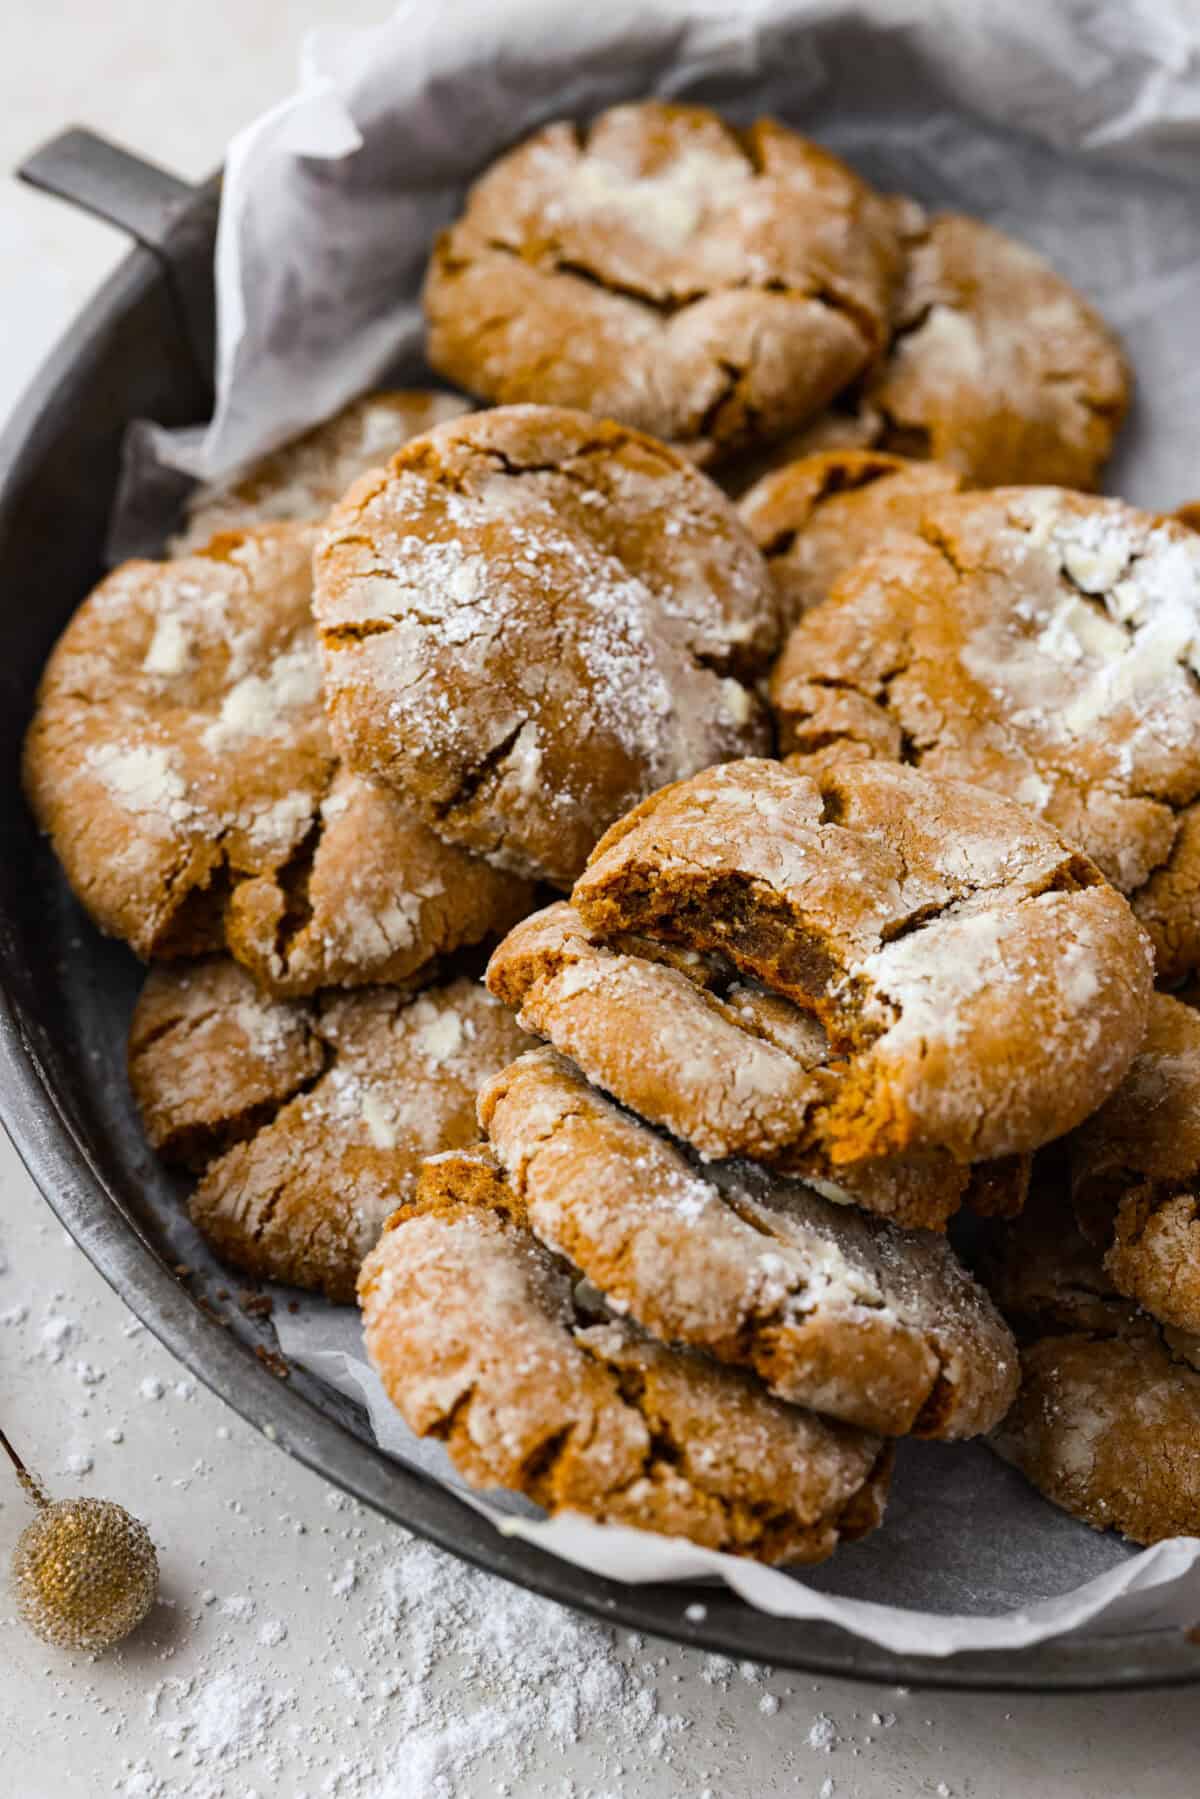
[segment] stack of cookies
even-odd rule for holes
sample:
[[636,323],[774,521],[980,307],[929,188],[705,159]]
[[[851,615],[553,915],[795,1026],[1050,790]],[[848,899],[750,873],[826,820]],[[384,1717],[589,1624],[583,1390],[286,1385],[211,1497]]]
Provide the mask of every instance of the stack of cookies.
[[[546,128],[487,170],[434,250],[425,291],[431,364],[465,391],[372,394],[222,488],[198,494],[165,559],[120,567],[85,601],[50,658],[26,747],[29,798],[85,908],[152,965],[129,1030],[129,1078],[152,1145],[197,1176],[191,1216],[233,1267],[362,1303],[368,1353],[410,1427],[440,1439],[471,1483],[768,1561],[815,1561],[881,1522],[894,1439],[986,1434],[1060,1505],[1144,1541],[1200,1526],[1199,1016],[1181,990],[1200,962],[1200,535],[1092,494],[1128,400],[1122,354],[1095,312],[1036,256],[983,224],[876,193],[829,153],[769,120],[739,132],[705,109],[650,102]],[[946,1234],[956,1214],[976,1217],[976,1279]]]

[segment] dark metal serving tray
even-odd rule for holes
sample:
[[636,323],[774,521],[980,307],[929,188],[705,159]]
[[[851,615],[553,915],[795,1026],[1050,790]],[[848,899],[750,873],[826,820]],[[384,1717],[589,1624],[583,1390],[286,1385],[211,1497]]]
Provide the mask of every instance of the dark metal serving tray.
[[86,132],[70,130],[43,148],[20,171],[23,177],[124,227],[139,242],[56,347],[0,442],[0,1104],[12,1141],[57,1216],[131,1309],[190,1370],[293,1456],[388,1517],[508,1580],[621,1624],[728,1654],[865,1680],[978,1689],[1073,1690],[1200,1680],[1200,1650],[1175,1629],[1078,1636],[1019,1651],[962,1654],[943,1660],[889,1654],[833,1626],[771,1618],[720,1588],[705,1589],[703,1619],[685,1614],[695,1591],[673,1586],[625,1586],[590,1574],[497,1531],[445,1488],[379,1452],[359,1409],[299,1370],[284,1382],[271,1370],[271,1327],[219,1298],[228,1278],[187,1222],[177,1191],[144,1146],[124,1080],[124,1032],[140,975],[131,954],[97,935],[75,904],[21,799],[19,750],[43,662],[69,616],[99,576],[126,424],[139,417],[177,426],[199,422],[210,410],[213,345],[212,255],[219,183],[192,188]]

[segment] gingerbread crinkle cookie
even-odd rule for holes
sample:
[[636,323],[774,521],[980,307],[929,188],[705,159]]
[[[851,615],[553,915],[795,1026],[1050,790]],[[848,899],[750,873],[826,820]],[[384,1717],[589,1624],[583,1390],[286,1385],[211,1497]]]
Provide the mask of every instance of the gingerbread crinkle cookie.
[[603,828],[638,798],[676,775],[768,745],[771,728],[754,686],[778,640],[777,606],[764,562],[725,496],[675,452],[621,426],[549,407],[515,405],[452,422],[401,449],[385,470],[364,479],[332,514],[316,555],[316,615],[323,646],[326,702],[335,743],[354,771],[391,787],[442,837],[522,875],[568,885]]
[[1121,1082],[1144,1032],[1152,975],[1149,946],[1128,905],[1059,834],[1011,799],[881,760],[841,761],[799,776],[774,763],[749,760],[705,772],[654,795],[608,831],[575,886],[571,902],[590,931],[605,942],[627,932],[725,957],[740,971],[817,1017],[831,1042],[833,1091],[813,1104],[808,1130],[835,1166],[941,1149],[962,1163],[1023,1154],[1080,1123]]
[[583,129],[563,120],[547,126],[492,165],[471,190],[464,214],[436,244],[424,292],[432,366],[466,389],[501,404],[530,401],[580,408],[674,441],[702,462],[768,441],[804,424],[877,360],[887,344],[892,297],[902,266],[896,211],[836,157],[769,118],[739,131],[705,108],[651,100],[612,108]]

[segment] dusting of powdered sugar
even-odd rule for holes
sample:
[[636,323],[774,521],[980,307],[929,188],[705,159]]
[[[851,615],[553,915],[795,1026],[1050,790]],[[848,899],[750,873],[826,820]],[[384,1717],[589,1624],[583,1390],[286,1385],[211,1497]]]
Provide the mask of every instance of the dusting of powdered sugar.
[[423,1006],[419,999],[412,1008],[413,1046],[417,1053],[433,1066],[438,1067],[457,1055],[465,1044],[474,1034],[472,1022],[452,1008],[439,1009],[432,1005]]
[[715,211],[735,207],[745,200],[754,176],[748,161],[732,148],[714,150],[695,144],[676,153],[654,174],[636,173],[628,164],[597,153],[580,155],[553,197],[545,202],[544,213],[548,222],[617,220],[663,251],[681,251]]
[[[30,1204],[5,1221],[0,1273],[10,1405],[23,1449],[62,1448],[44,1467],[64,1490],[116,1497],[149,1522],[163,1562],[163,1601],[136,1639],[97,1662],[28,1647],[9,1619],[12,1695],[36,1694],[10,1747],[21,1768],[12,1792],[34,1793],[63,1768],[88,1768],[88,1792],[138,1799],[538,1799],[654,1799],[668,1788],[692,1799],[764,1791],[851,1794],[880,1752],[871,1747],[896,1714],[871,1715],[875,1698],[716,1655],[669,1646],[572,1613],[442,1553],[315,1481],[190,1382],[86,1270],[45,1209]],[[40,1346],[46,1318],[70,1318],[71,1354],[52,1364]],[[903,1750],[938,1748],[908,1704],[901,1708]],[[714,1610],[681,1587],[678,1611],[692,1629]],[[833,1742],[810,1748],[807,1736],[818,1716],[831,1719]],[[79,1345],[88,1351],[87,1382],[75,1373]],[[142,1381],[158,1395],[151,1405],[139,1396]]]
[[962,665],[1001,700],[1012,723],[1052,746],[1116,732],[1122,772],[1131,778],[1144,759],[1189,749],[1200,723],[1194,680],[1200,672],[1200,539],[1175,525],[1159,523],[1116,500],[1091,500],[1082,507],[1076,498],[1047,488],[1012,501],[1008,512],[1015,528],[1007,550],[1020,586],[1009,620],[1002,612],[981,621],[962,646]]
[[[443,499],[446,522],[462,534],[462,538],[432,542],[412,531],[402,533],[383,574],[357,582],[353,598],[356,617],[391,621],[388,682],[401,694],[426,686],[431,664],[443,661],[493,677],[506,637],[535,599],[536,641],[545,648],[515,663],[509,674],[528,716],[508,756],[520,792],[535,792],[546,723],[539,715],[546,705],[561,707],[574,728],[603,730],[651,770],[651,782],[667,778],[686,748],[674,741],[699,729],[691,708],[675,708],[673,681],[680,679],[679,654],[657,631],[658,601],[644,581],[561,525],[533,499],[518,509],[510,500],[503,548],[491,542],[487,558],[464,545],[496,511],[494,499],[453,493]],[[431,744],[462,752],[479,730],[468,709],[429,704],[424,723]],[[546,602],[546,589],[556,581],[570,598],[570,618],[555,619]],[[397,507],[420,498],[412,484],[398,484]],[[562,655],[575,659],[576,666],[555,666]],[[412,698],[403,700],[410,729]],[[551,639],[566,640],[556,654]]]
[[303,1012],[262,994],[248,991],[244,995],[225,1007],[225,1014],[241,1033],[248,1048],[257,1056],[270,1062],[302,1044],[308,1031]]
[[137,744],[103,743],[87,751],[86,766],[102,783],[115,803],[124,810],[139,817],[160,819],[175,825],[185,825],[194,821],[196,810],[188,795],[188,785],[178,767],[174,753],[165,746],[145,743]]
[[[535,840],[558,817],[573,835],[588,821],[594,835],[624,806],[675,777],[754,746],[761,733],[761,709],[750,689],[724,668],[757,639],[764,654],[773,618],[773,601],[750,542],[696,485],[694,473],[665,464],[654,476],[587,447],[549,468],[492,469],[486,443],[464,445],[465,469],[432,479],[423,467],[399,468],[344,524],[336,516],[318,558],[316,613],[328,647],[326,677],[335,707],[343,689],[369,695],[377,725],[418,784],[436,784],[444,822],[459,805],[479,811],[515,863],[544,855]],[[649,507],[676,527],[648,536],[638,528]]]
[[143,672],[154,676],[171,677],[183,672],[188,665],[192,652],[192,639],[185,623],[178,613],[168,607],[159,612],[151,642],[142,663]]
[[985,910],[941,921],[884,946],[848,968],[848,980],[870,986],[869,1014],[876,1023],[884,1023],[889,1050],[930,1040],[955,1043],[965,1031],[964,1008],[990,988],[1000,990],[1009,980],[1003,951],[1014,926],[1013,916]]
[[[746,1730],[779,1732],[771,1757],[785,1779],[805,1791],[834,1753],[856,1758],[873,1738],[864,1713],[861,1736],[823,1710],[795,1731],[796,1689],[766,1668],[717,1656],[689,1657],[570,1613],[462,1564],[398,1530],[384,1543],[368,1541],[357,1508],[342,1503],[330,1513],[328,1594],[338,1611],[326,1621],[326,1666],[315,1702],[277,1670],[277,1657],[297,1635],[279,1619],[261,1627],[210,1591],[202,1595],[191,1626],[209,1640],[190,1675],[165,1674],[151,1682],[142,1701],[133,1748],[111,1790],[123,1799],[209,1799],[277,1790],[298,1799],[461,1799],[465,1793],[578,1795],[578,1799],[650,1799],[665,1776],[682,1791],[714,1799],[735,1791],[744,1747],[730,1763],[722,1729],[697,1728],[705,1712],[738,1713]],[[679,1682],[692,1684],[696,1711],[681,1709]]]
[[229,483],[200,490],[190,501],[188,528],[169,546],[175,556],[203,547],[215,532],[266,522],[319,519],[355,480],[411,438],[469,410],[468,403],[449,393],[414,391],[364,396],[310,432],[259,461]]
[[973,384],[987,381],[994,328],[989,331],[986,347],[977,316],[936,301],[929,309],[924,321],[917,329],[898,337],[893,353],[893,379],[899,379],[911,368],[914,374],[933,367],[947,383]]
[[321,693],[320,663],[315,640],[303,639],[276,657],[264,674],[252,673],[245,675],[224,694],[219,715],[202,733],[202,742],[214,754],[242,745],[248,738],[269,736],[289,730],[294,713],[312,707]]
[[314,796],[302,790],[295,790],[251,814],[246,829],[249,842],[256,853],[266,855],[274,851],[281,854],[302,836],[314,812]]

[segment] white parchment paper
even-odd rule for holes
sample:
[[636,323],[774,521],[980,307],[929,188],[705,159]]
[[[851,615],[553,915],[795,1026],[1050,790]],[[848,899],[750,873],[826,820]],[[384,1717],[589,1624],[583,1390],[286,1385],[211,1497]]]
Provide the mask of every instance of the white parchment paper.
[[385,375],[421,375],[419,288],[433,234],[455,214],[468,183],[496,153],[544,121],[649,93],[711,101],[741,120],[767,110],[832,145],[881,186],[981,215],[1039,247],[1120,328],[1138,375],[1138,402],[1109,479],[1115,491],[1157,508],[1200,495],[1200,452],[1192,422],[1200,403],[1200,5],[1191,0],[706,0],[409,0],[376,29],[318,31],[304,44],[298,92],[242,131],[229,146],[217,248],[218,352],[216,415],[205,431],[135,431],[112,542],[116,555],[143,548],[170,523],[156,513],[155,465],[213,481],[324,417]]
[[[902,1444],[884,1527],[863,1543],[842,1548],[830,1563],[802,1575],[764,1567],[690,1544],[570,1515],[548,1520],[522,1498],[503,1493],[477,1494],[461,1481],[441,1444],[419,1440],[409,1431],[365,1359],[358,1316],[352,1308],[331,1308],[314,1300],[293,1314],[281,1303],[273,1315],[283,1354],[365,1407],[379,1446],[449,1486],[506,1534],[518,1535],[592,1572],[628,1583],[722,1581],[748,1603],[780,1617],[831,1621],[895,1653],[946,1656],[965,1649],[1014,1649],[1085,1627],[1110,1631],[1193,1625],[1200,1619],[1200,1538],[1175,1539],[1140,1553],[1091,1531],[1051,1507],[982,1445]],[[697,1596],[681,1594],[681,1610]]]
[[[206,430],[169,434],[147,426],[134,433],[116,531],[118,548],[166,524],[151,517],[156,464],[212,481],[310,425],[385,376],[420,376],[420,283],[432,234],[455,213],[467,183],[493,155],[543,121],[650,93],[707,100],[743,120],[767,110],[835,147],[878,184],[983,216],[1039,247],[1121,330],[1138,376],[1138,402],[1109,482],[1132,499],[1161,508],[1200,494],[1200,15],[1194,0],[772,0],[609,0],[597,7],[566,0],[412,0],[372,31],[322,31],[305,43],[298,92],[240,133],[229,148],[217,250],[219,348],[215,418]],[[1180,1539],[1139,1554],[1060,1515],[980,1446],[903,1445],[885,1529],[802,1579],[661,1538],[575,1519],[543,1520],[521,1501],[465,1494],[441,1448],[412,1438],[364,1361],[357,1315],[312,1303],[275,1312],[282,1351],[366,1406],[381,1446],[453,1485],[497,1523],[576,1563],[623,1581],[721,1579],[755,1607],[799,1619],[829,1619],[890,1650],[930,1655],[1026,1645],[1072,1629],[1191,1625],[1200,1615],[1200,1539]]]

